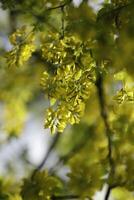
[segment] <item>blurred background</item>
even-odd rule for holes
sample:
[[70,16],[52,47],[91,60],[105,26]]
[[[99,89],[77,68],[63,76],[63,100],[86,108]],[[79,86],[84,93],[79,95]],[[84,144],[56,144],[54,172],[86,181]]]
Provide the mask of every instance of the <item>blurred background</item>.
[[[43,72],[48,63],[42,59],[38,50],[34,53],[28,63],[19,68],[8,68],[5,57],[6,52],[11,50],[12,46],[8,37],[17,29],[25,25],[30,28],[37,23],[39,23],[38,29],[43,30],[42,33],[38,33],[38,38],[36,42],[37,47],[39,47],[39,41],[43,41],[44,37],[50,32],[56,34],[61,28],[61,11],[57,10],[53,10],[53,15],[46,13],[42,15],[41,4],[35,0],[27,1],[25,0],[18,3],[16,0],[8,1],[1,0],[0,3],[0,177],[14,177],[17,181],[23,177],[27,177],[33,170],[40,167],[44,161],[43,169],[47,169],[51,172],[56,174],[63,180],[69,180],[67,175],[70,171],[67,161],[71,160],[72,171],[77,162],[81,164],[77,166],[80,170],[83,165],[83,161],[87,160],[87,154],[91,155],[88,158],[92,169],[97,168],[91,172],[91,177],[95,179],[95,185],[90,184],[92,189],[100,188],[100,183],[97,182],[98,178],[105,174],[107,176],[108,162],[105,160],[107,152],[107,139],[105,135],[105,129],[102,118],[100,115],[100,110],[96,88],[94,85],[91,89],[91,95],[87,103],[84,116],[78,125],[70,126],[65,129],[64,134],[52,135],[49,129],[44,129],[45,111],[50,104],[43,91],[40,83]],[[110,112],[110,118],[112,126],[117,130],[117,135],[113,135],[113,141],[117,141],[120,146],[126,141],[129,143],[134,137],[133,135],[127,140],[122,138],[121,133],[127,132],[128,124],[128,119],[132,117],[132,107],[127,106],[119,110],[119,116],[116,115],[117,108],[114,104],[113,97],[119,89],[120,91],[124,84],[120,77],[125,77],[129,86],[132,86],[130,59],[128,59],[131,54],[133,49],[130,35],[131,27],[129,27],[129,34],[124,34],[127,30],[126,26],[127,22],[122,18],[124,31],[121,40],[121,46],[119,42],[119,51],[114,52],[114,48],[115,40],[118,39],[118,34],[113,26],[113,20],[109,26],[109,19],[103,19],[106,24],[106,28],[111,27],[105,30],[103,23],[98,25],[103,29],[98,33],[98,27],[95,26],[96,14],[103,4],[115,1],[101,0],[73,0],[73,6],[70,7],[69,18],[69,23],[66,23],[67,30],[71,30],[74,35],[76,34],[81,39],[85,41],[97,33],[102,43],[99,47],[100,56],[113,56],[115,63],[107,67],[111,76],[107,76],[106,70],[102,71],[104,75],[106,97]],[[122,63],[128,64],[129,76],[126,71],[116,76],[116,79],[113,78],[116,70],[120,71]],[[96,193],[94,199],[97,200],[103,200],[107,187],[104,183],[102,191]],[[58,5],[59,1],[55,0],[46,1],[44,0],[46,8],[52,7]],[[133,122],[130,124],[129,133],[133,133]],[[92,160],[100,162],[99,165],[92,166]],[[12,8],[13,2],[16,2],[16,9]],[[75,168],[74,173],[79,169]],[[90,177],[90,168],[88,172]],[[122,58],[125,53],[126,57]],[[112,9],[108,7],[104,9]],[[81,180],[78,185],[80,186]],[[127,39],[128,43],[125,42]]]
[[[21,129],[21,134],[17,133],[20,137],[12,137],[7,140],[9,135],[5,132],[10,130],[3,129],[3,120],[0,116],[1,121],[0,122],[1,126],[0,143],[0,171],[1,175],[6,174],[7,170],[15,172],[16,176],[20,177],[25,174],[25,164],[29,168],[33,168],[39,164],[42,160],[48,149],[50,142],[53,137],[48,130],[43,128],[44,122],[44,111],[48,104],[47,99],[44,99],[43,92],[40,90],[36,97],[33,101],[29,103],[27,112],[26,113],[25,122],[23,125],[23,129]],[[7,51],[11,49],[11,45],[9,41],[9,34],[18,26],[22,26],[18,23],[25,23],[25,19],[19,19],[20,16],[16,14],[10,13],[9,10],[5,10],[2,8],[2,4],[0,4],[1,8],[0,9],[0,41],[1,57],[4,51],[3,50]],[[96,11],[101,7],[101,3],[103,3],[103,0],[97,1],[89,1],[89,5]],[[5,122],[7,123],[14,123],[12,120],[15,118],[15,111],[12,111],[12,115],[10,119]],[[73,0],[74,6],[78,7],[81,4],[82,0]],[[4,109],[4,106],[2,102],[0,103],[1,117]],[[49,165],[53,165],[55,157],[53,155],[49,162]],[[3,67],[2,64],[2,59],[1,62],[1,72]],[[36,80],[39,88],[39,81],[41,80]],[[9,80],[12,81],[6,84],[11,84],[13,80]],[[31,79],[35,80],[33,75]],[[23,163],[24,160],[27,163]],[[9,85],[6,89],[8,90]],[[15,105],[15,101],[14,103],[13,108]],[[20,85],[16,87],[21,87]],[[5,126],[10,126],[9,124]],[[1,74],[1,80],[2,76]],[[2,84],[2,79],[1,83]]]

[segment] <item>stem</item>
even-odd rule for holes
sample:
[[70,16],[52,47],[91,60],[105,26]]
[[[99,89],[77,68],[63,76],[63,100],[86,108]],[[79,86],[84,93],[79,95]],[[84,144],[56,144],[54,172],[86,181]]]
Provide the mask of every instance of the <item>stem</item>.
[[116,7],[115,7],[109,11],[104,12],[104,13],[97,17],[97,21],[103,18],[104,17],[106,17],[111,14],[115,13],[115,14],[122,10],[123,9],[129,6],[133,5],[134,2],[132,2],[130,3]]
[[52,196],[52,200],[59,200],[72,199],[78,199],[80,197],[77,195],[66,195],[62,196]]
[[40,164],[36,167],[32,174],[32,178],[34,176],[36,172],[42,169],[42,168],[45,164],[50,154],[55,147],[59,139],[60,134],[58,133],[57,133],[54,138],[51,144],[50,145],[50,146],[48,150]]
[[16,20],[16,12],[11,10],[9,14],[10,19],[9,17],[10,25],[10,33],[11,33],[15,32],[17,24],[15,23],[17,23]]
[[69,0],[63,4],[53,7],[47,9],[49,10],[53,10],[56,9],[63,8],[72,2],[72,0]]
[[96,84],[97,88],[99,101],[100,107],[101,116],[104,122],[105,127],[106,131],[105,132],[108,142],[108,157],[111,168],[113,166],[112,153],[112,148],[111,133],[112,132],[108,121],[108,114],[105,100],[104,96],[103,83],[103,79],[100,73],[100,71],[99,73],[98,71]]
[[70,159],[77,153],[78,153],[78,152],[83,146],[87,144],[89,136],[89,132],[90,128],[89,126],[84,133],[84,139],[79,142],[81,143],[79,143],[71,149],[71,151],[66,155],[59,157],[59,158],[54,167],[55,168],[52,168],[50,169],[50,173],[53,173],[51,174],[55,173],[56,170],[60,168],[58,167],[61,167],[62,164],[66,164],[66,162]]
[[65,24],[64,21],[65,23],[64,18],[64,7],[61,7],[62,16],[61,21],[61,39],[65,38],[64,37],[65,28]]
[[111,191],[112,188],[109,186],[108,186],[104,199],[104,200],[108,200],[110,195]]
[[[112,131],[109,124],[108,117],[108,113],[107,106],[105,101],[105,97],[103,85],[103,78],[99,70],[99,66],[97,62],[97,68],[98,66],[96,85],[98,93],[98,97],[100,106],[100,113],[104,123],[105,127],[105,133],[107,138],[108,144],[108,153],[107,157],[109,161],[110,168],[109,177],[111,173],[114,177],[114,163],[112,157],[112,142],[111,135]],[[108,198],[109,198],[112,187],[109,184],[104,200],[108,200]]]

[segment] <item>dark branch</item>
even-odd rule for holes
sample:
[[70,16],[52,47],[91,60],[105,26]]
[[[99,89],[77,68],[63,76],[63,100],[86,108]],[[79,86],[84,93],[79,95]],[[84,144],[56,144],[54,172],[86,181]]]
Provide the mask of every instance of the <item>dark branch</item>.
[[52,198],[50,199],[55,200],[64,200],[69,199],[67,200],[72,199],[79,199],[79,196],[77,195],[66,195],[62,196],[52,196]]
[[50,155],[51,151],[52,152],[56,145],[59,139],[60,134],[58,133],[57,133],[52,141],[52,143],[51,143],[49,148],[42,161],[36,168],[33,172],[32,174],[32,178],[34,176],[36,172],[42,169],[45,164],[47,160]]
[[99,101],[100,107],[101,116],[104,122],[105,127],[106,131],[105,131],[107,139],[108,139],[108,157],[111,168],[113,166],[112,153],[112,148],[111,133],[112,132],[108,121],[108,113],[104,95],[103,84],[103,79],[98,69],[97,78],[96,84],[97,88]]
[[132,2],[130,3],[116,7],[115,7],[109,11],[107,11],[103,13],[100,15],[99,16],[98,14],[97,21],[103,18],[103,17],[107,17],[112,14],[115,14],[121,11],[121,10],[134,4],[134,2]]
[[61,7],[62,16],[61,23],[61,39],[63,39],[64,38],[65,26],[64,13],[64,7]]
[[54,168],[51,168],[50,171],[51,174],[55,173],[56,170],[60,168],[58,167],[61,167],[62,164],[66,164],[67,161],[72,158],[75,154],[79,152],[82,147],[83,149],[84,144],[85,146],[87,142],[88,142],[90,130],[90,127],[88,127],[84,133],[84,139],[79,142],[79,143],[75,145],[67,155],[61,156],[60,156],[55,165]]
[[104,200],[108,200],[112,189],[109,185],[108,187],[104,198]]
[[67,1],[63,4],[53,7],[46,9],[49,10],[59,9],[63,8],[72,2],[72,0],[69,0]]
[[10,33],[11,33],[15,32],[17,25],[16,16],[16,12],[11,10],[9,13],[10,29]]
[[117,183],[107,187],[107,190],[105,195],[104,200],[108,200],[110,196],[112,189],[113,189],[117,187],[123,187],[124,186],[126,182],[123,182],[120,184]]
[[[108,153],[107,157],[109,161],[110,168],[109,177],[111,173],[113,176],[114,174],[114,163],[112,157],[112,142],[111,135],[112,131],[109,124],[108,119],[108,113],[107,106],[105,100],[105,96],[103,86],[103,78],[101,74],[100,69],[99,63],[97,63],[97,76],[96,85],[98,93],[98,97],[100,106],[100,110],[101,116],[103,120],[105,127],[105,133],[107,138],[108,144]],[[106,195],[104,200],[108,200],[108,199],[110,195],[111,190],[111,186],[108,186],[108,191],[107,189]]]

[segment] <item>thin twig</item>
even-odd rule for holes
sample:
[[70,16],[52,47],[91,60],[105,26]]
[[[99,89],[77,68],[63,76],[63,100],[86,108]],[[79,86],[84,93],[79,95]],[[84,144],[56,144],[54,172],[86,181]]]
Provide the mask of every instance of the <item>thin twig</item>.
[[74,199],[78,199],[80,197],[77,195],[66,195],[62,196],[52,196],[52,198],[50,199],[55,200],[64,200],[67,199],[65,200]]
[[112,189],[109,185],[108,187],[104,198],[104,200],[108,200]]
[[47,10],[51,10],[63,8],[72,2],[72,0],[69,0],[63,4],[53,7],[48,8]]
[[65,15],[64,11],[64,7],[61,7],[62,16],[61,21],[61,39],[65,38],[64,37],[65,27],[65,23],[64,16],[65,18],[64,13]]
[[121,184],[116,183],[116,184],[109,185],[107,188],[107,190],[105,194],[104,200],[108,200],[111,192],[112,190],[113,189],[117,187],[123,187],[124,186],[126,182],[122,182]]
[[[105,100],[105,96],[103,86],[103,78],[100,72],[99,67],[100,69],[99,63],[97,63],[97,76],[96,85],[98,93],[98,96],[100,107],[101,116],[103,120],[105,127],[105,132],[108,142],[108,155],[107,155],[109,162],[110,167],[110,171],[109,175],[112,174],[114,175],[114,165],[112,157],[112,142],[111,135],[112,131],[109,124],[108,119],[108,113],[106,104]],[[104,200],[108,200],[108,199],[110,195],[111,190],[111,186],[108,186],[108,187],[105,198]]]
[[111,130],[108,120],[108,114],[105,100],[104,96],[103,83],[103,79],[99,71],[98,72],[96,84],[98,92],[98,95],[100,107],[101,116],[104,122],[105,127],[106,131],[105,134],[106,132],[106,136],[108,140],[108,156],[109,162],[111,166],[113,165],[112,154],[112,145],[111,136],[110,136],[112,131]]
[[52,152],[56,145],[59,139],[60,135],[61,134],[57,133],[52,141],[52,143],[51,143],[49,148],[43,159],[40,164],[36,167],[32,174],[32,178],[34,176],[36,172],[42,169],[45,164],[47,160],[50,155],[51,151]]
[[132,2],[130,3],[116,7],[115,7],[111,10],[109,10],[105,12],[100,15],[98,15],[97,20],[97,21],[103,18],[104,17],[106,17],[111,14],[116,13],[120,11],[125,8],[134,4],[134,2]]
[[91,127],[88,127],[84,134],[84,138],[85,136],[84,140],[81,140],[80,143],[76,144],[67,155],[61,156],[59,158],[54,167],[55,168],[52,168],[49,170],[51,174],[55,173],[56,170],[60,168],[58,167],[62,167],[59,165],[66,164],[67,161],[72,158],[75,154],[79,152],[82,147],[87,144],[89,136],[90,128]]
[[11,33],[15,32],[17,25],[16,16],[16,12],[11,10],[9,13],[10,29],[10,33]]

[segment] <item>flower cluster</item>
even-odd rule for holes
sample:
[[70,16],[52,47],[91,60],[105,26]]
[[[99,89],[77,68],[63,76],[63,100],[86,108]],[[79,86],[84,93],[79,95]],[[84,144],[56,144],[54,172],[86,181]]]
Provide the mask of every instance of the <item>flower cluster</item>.
[[95,79],[95,64],[90,55],[88,43],[83,43],[74,37],[66,37],[60,41],[58,38],[50,38],[50,41],[42,46],[42,54],[45,59],[53,66],[53,69],[49,69],[45,71],[41,80],[41,83],[50,100],[51,107],[47,110],[47,114],[45,122],[45,127],[50,128],[52,133],[57,131],[62,133],[67,124],[79,123],[80,119],[84,113],[85,103],[90,95],[90,90],[93,83]]
[[26,27],[23,27],[19,29],[14,33],[10,36],[10,41],[13,46],[13,48],[6,54],[7,62],[9,67],[16,66],[20,66],[24,64],[31,56],[32,54],[35,50],[35,46],[34,42],[35,38],[34,33],[32,30],[30,33],[27,33]]

